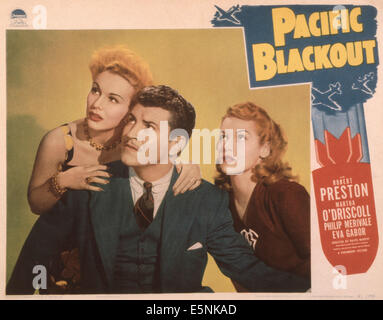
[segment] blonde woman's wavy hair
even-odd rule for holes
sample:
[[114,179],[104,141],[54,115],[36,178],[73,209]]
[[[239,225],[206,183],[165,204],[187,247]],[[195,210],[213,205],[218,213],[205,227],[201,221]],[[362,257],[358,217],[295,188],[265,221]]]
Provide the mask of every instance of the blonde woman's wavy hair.
[[[273,121],[265,110],[251,102],[247,102],[243,103],[237,104],[228,109],[222,120],[229,117],[237,118],[243,120],[254,121],[256,127],[256,131],[260,139],[260,145],[268,144],[270,151],[269,155],[261,160],[253,169],[253,174],[251,178],[254,182],[259,182],[261,181],[266,184],[271,184],[281,179],[295,180],[298,178],[292,175],[292,170],[288,163],[282,161],[282,158],[287,148],[287,142],[284,136],[281,128],[277,123]],[[221,169],[219,165],[217,165],[218,175],[215,179],[215,184],[221,188],[227,190],[231,190],[230,178]]]
[[137,91],[143,88],[143,87],[153,85],[153,78],[149,66],[142,58],[125,46],[120,45],[118,46],[100,48],[93,53],[89,66],[93,79],[100,73],[104,71],[109,71],[119,75],[126,79]]

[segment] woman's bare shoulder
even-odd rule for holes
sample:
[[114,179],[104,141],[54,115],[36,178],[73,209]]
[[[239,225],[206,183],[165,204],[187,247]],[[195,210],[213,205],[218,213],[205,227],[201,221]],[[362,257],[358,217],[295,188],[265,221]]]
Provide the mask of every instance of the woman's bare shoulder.
[[44,135],[40,143],[40,144],[39,148],[45,150],[50,150],[64,154],[66,150],[65,139],[65,135],[69,133],[70,128],[68,123],[68,125],[62,125],[50,130]]
[[49,156],[50,159],[54,159],[55,163],[57,161],[61,162],[65,160],[68,150],[70,150],[74,147],[75,141],[77,141],[78,137],[76,133],[78,129],[83,123],[84,119],[80,119],[62,125],[55,128],[47,132],[42,139],[39,146],[38,155],[44,157]]
[[72,136],[73,135],[75,134],[79,126],[83,123],[83,119],[79,119],[79,120],[72,121],[52,129],[45,134],[42,140],[44,142],[49,144],[52,143],[56,144],[60,144],[60,141],[64,143],[63,138],[64,136],[70,132]]

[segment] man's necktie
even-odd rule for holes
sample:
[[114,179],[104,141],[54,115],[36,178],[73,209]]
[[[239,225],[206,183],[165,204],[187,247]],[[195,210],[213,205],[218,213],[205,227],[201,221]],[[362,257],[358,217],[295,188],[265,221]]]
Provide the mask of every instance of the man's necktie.
[[141,230],[145,230],[153,220],[154,202],[152,191],[152,184],[148,182],[144,182],[144,192],[143,194],[137,201],[134,208],[134,211],[136,218],[137,223]]

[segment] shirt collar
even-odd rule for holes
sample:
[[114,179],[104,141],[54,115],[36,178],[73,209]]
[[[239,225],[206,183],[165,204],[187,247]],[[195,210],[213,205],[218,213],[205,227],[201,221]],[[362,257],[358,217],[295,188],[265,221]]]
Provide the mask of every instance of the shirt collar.
[[[157,180],[152,182],[152,192],[155,193],[160,192],[160,190],[162,190],[164,186],[168,186],[170,183],[174,167],[172,167],[164,176]],[[144,189],[143,185],[145,181],[140,178],[136,173],[133,168],[129,167],[129,178],[131,185],[131,187],[135,189],[138,188]]]

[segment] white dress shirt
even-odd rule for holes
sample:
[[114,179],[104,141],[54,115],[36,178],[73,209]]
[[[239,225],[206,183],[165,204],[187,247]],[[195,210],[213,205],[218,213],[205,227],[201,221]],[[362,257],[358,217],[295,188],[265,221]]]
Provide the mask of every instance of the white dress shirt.
[[[154,205],[153,218],[154,218],[163,199],[169,187],[173,170],[173,166],[170,171],[160,179],[156,181],[152,182],[152,192],[154,201]],[[143,187],[145,181],[138,177],[136,173],[133,168],[129,167],[129,177],[132,196],[134,205],[138,199],[143,195],[144,191],[144,185]]]

